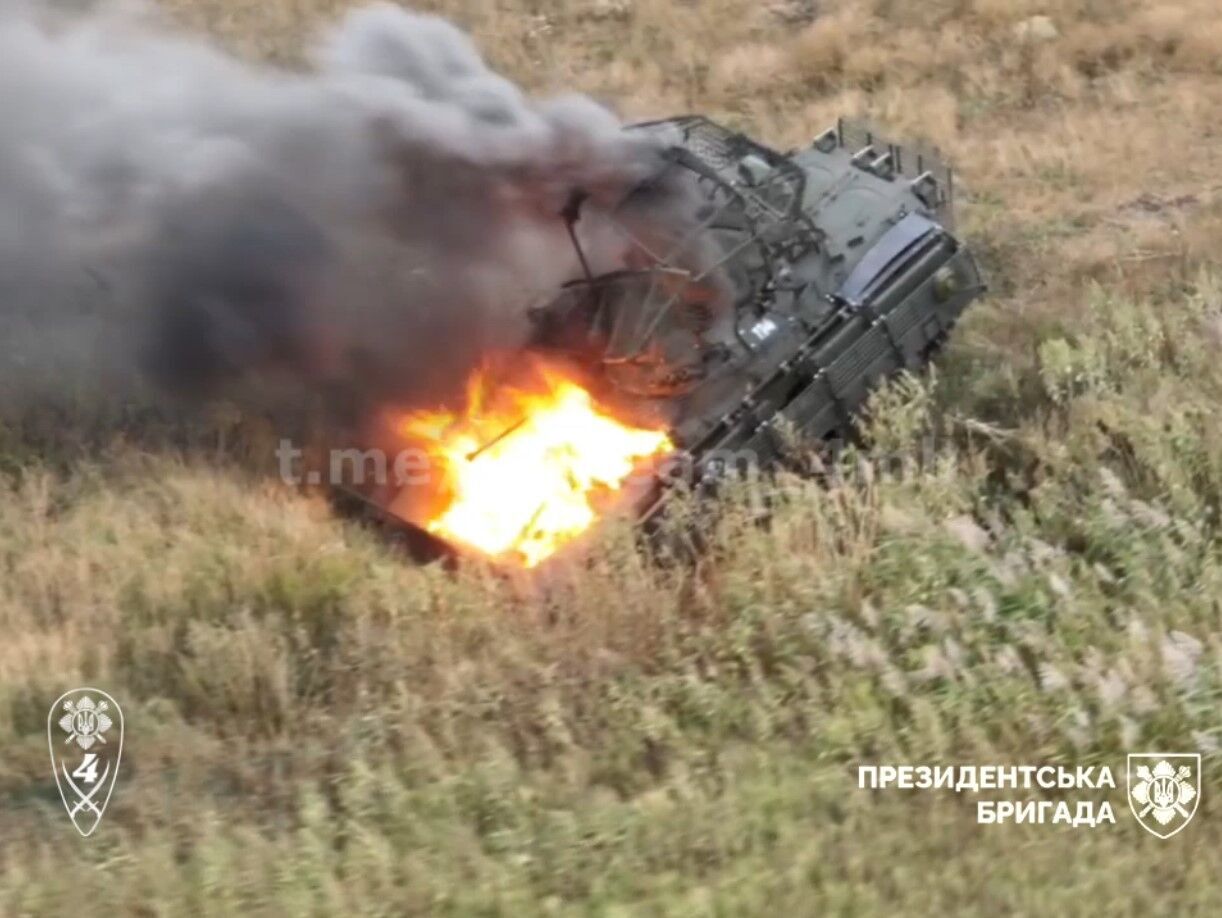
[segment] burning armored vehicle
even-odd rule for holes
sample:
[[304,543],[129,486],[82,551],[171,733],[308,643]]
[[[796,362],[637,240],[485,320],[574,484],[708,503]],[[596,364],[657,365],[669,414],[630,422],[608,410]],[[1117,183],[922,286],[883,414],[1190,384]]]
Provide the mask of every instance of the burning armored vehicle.
[[533,333],[528,348],[474,376],[463,409],[396,414],[388,422],[402,444],[418,447],[433,469],[414,483],[363,489],[362,497],[391,519],[418,528],[457,550],[534,567],[591,527],[611,506],[626,508],[648,524],[661,512],[676,476],[698,487],[715,481],[745,455],[764,466],[780,458],[787,429],[817,441],[845,434],[872,387],[885,378],[926,365],[966,307],[984,291],[976,262],[952,231],[953,175],[935,154],[889,143],[862,126],[842,122],[800,151],[782,154],[699,116],[636,125],[664,145],[663,168],[612,206],[589,205],[578,192],[561,214],[582,270],[554,298],[532,310]]

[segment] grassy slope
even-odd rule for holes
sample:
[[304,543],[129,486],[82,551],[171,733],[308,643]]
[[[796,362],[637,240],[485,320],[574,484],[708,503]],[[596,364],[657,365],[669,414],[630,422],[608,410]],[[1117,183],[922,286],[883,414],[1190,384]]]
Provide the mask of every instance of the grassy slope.
[[[868,436],[884,452],[932,437],[939,457],[919,474],[857,476],[855,486],[829,493],[795,479],[776,486],[777,522],[767,533],[748,526],[749,491],[718,528],[715,552],[695,572],[648,568],[618,531],[590,570],[561,570],[547,586],[409,567],[374,538],[249,470],[264,433],[218,415],[192,432],[193,447],[159,450],[108,429],[48,436],[37,418],[0,426],[0,570],[0,807],[0,914],[56,914],[84,908],[113,914],[708,913],[1218,914],[1222,908],[1219,731],[1222,673],[1218,513],[1222,498],[1222,363],[1222,149],[1210,134],[1222,118],[1222,28],[1214,1],[992,0],[829,0],[812,24],[802,3],[456,0],[434,4],[470,26],[493,58],[534,88],[574,85],[616,100],[631,115],[708,110],[781,145],[807,140],[838,113],[866,112],[905,133],[930,135],[950,152],[964,176],[963,230],[980,247],[996,291],[963,325],[934,380],[897,388],[880,400]],[[1196,822],[1169,843],[1143,835],[1112,791],[1117,827],[976,826],[970,794],[858,791],[853,770],[873,761],[1122,764],[1125,750],[1202,749],[1207,790]],[[104,685],[124,704],[129,726],[125,773],[100,833],[83,843],[66,824],[46,770],[43,724],[49,698],[83,682]],[[330,0],[164,0],[179,16],[253,55],[292,61],[307,25],[345,4]],[[1049,12],[1061,35],[1039,44],[1016,40],[1015,23]]]

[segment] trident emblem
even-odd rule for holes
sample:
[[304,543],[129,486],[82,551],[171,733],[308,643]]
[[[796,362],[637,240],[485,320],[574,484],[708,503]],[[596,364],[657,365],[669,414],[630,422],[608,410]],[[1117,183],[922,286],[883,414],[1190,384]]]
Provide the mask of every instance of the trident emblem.
[[1176,834],[1185,827],[1195,814],[1199,803],[1201,755],[1197,754],[1129,754],[1127,776],[1130,808],[1143,828],[1163,840]]
[[114,699],[106,693],[93,688],[80,688],[64,693],[52,706],[48,716],[48,738],[53,771],[60,794],[71,821],[81,835],[87,837],[95,830],[102,817],[117,779],[122,749],[124,727],[122,713]]

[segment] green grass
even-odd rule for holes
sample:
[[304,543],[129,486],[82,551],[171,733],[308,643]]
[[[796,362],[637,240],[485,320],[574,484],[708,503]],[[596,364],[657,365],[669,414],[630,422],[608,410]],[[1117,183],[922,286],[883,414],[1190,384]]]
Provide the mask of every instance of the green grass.
[[[776,513],[766,528],[750,523],[755,485],[732,497],[707,556],[696,568],[651,566],[618,530],[591,562],[563,567],[544,583],[411,567],[372,534],[330,518],[323,506],[203,458],[116,451],[85,468],[12,474],[0,518],[8,644],[0,708],[5,822],[0,907],[7,914],[60,914],[88,906],[119,914],[286,914],[761,913],[979,912],[1177,914],[1217,912],[1222,890],[1207,879],[1218,866],[1218,711],[1222,699],[1217,508],[1222,489],[1222,445],[1210,411],[1222,388],[1205,325],[1217,319],[1212,274],[1141,303],[1091,291],[1072,332],[1043,339],[1030,362],[983,370],[966,347],[953,349],[940,374],[882,392],[865,427],[866,445],[887,452],[926,438],[939,445],[920,473],[864,475],[854,454],[844,458],[844,485],[828,490],[796,477],[765,486]],[[856,766],[881,763],[1108,764],[1121,775],[1126,751],[1203,749],[1206,785],[1200,815],[1176,840],[1161,843],[1138,830],[1118,789],[1070,799],[1111,800],[1118,826],[976,826],[973,794],[858,789]],[[42,726],[48,700],[73,683],[101,683],[126,705],[125,771],[101,832],[85,842],[74,836],[47,777]],[[990,311],[980,310],[960,340],[989,333]]]
[[[1149,225],[1118,216],[1117,205],[1153,188],[1172,194],[1222,163],[1206,144],[1191,158],[1098,150],[1084,201],[1055,156],[1077,118],[1114,104],[1116,125],[1165,133],[1173,152],[1188,110],[1202,117],[1222,107],[1191,72],[1144,82],[1153,64],[1136,55],[1133,79],[1084,88],[1082,98],[1015,96],[983,51],[971,62],[971,123],[954,142],[967,169],[961,229],[983,257],[994,292],[962,322],[936,372],[880,392],[834,488],[795,476],[741,487],[718,512],[707,555],[690,567],[651,563],[623,527],[610,526],[588,558],[561,564],[544,578],[414,566],[375,533],[334,516],[322,498],[281,487],[268,473],[273,432],[220,406],[205,418],[178,418],[155,405],[91,408],[83,395],[0,417],[0,915],[230,915],[720,915],[797,914],[1209,915],[1222,913],[1222,720],[1222,425],[1222,211],[1213,199]],[[857,788],[860,764],[1110,765],[1122,787],[1068,798],[1112,802],[1117,826],[976,825],[973,793]],[[67,687],[104,687],[123,705],[127,727],[122,776],[98,833],[82,841],[66,819],[47,768],[46,708]],[[1203,752],[1203,799],[1193,824],[1167,842],[1140,831],[1124,803],[1124,754],[1149,750]],[[557,62],[584,74],[587,31],[629,30],[634,54],[660,39],[626,21],[556,17]],[[683,79],[658,87],[639,81],[668,102],[693,91]],[[961,16],[974,27],[1002,6],[979,2]],[[957,79],[911,59],[926,81]],[[918,467],[871,459],[922,454]],[[754,521],[761,500],[774,508],[767,526]],[[1049,118],[1051,104],[1081,108]]]

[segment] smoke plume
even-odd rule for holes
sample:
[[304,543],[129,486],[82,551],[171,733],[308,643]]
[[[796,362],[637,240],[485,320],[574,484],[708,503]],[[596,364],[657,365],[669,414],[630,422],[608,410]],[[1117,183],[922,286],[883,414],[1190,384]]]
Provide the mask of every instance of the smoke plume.
[[208,394],[263,374],[317,389],[334,388],[369,398],[423,399],[458,382],[481,351],[523,336],[525,307],[579,270],[557,214],[575,190],[611,202],[656,168],[656,150],[589,98],[570,94],[538,101],[487,67],[469,39],[446,21],[382,3],[352,13],[318,43],[305,73],[257,67],[156,24],[148,14],[109,9],[71,16],[0,0],[0,387],[8,406],[61,387],[118,394],[131,380],[148,378],[177,391]]

